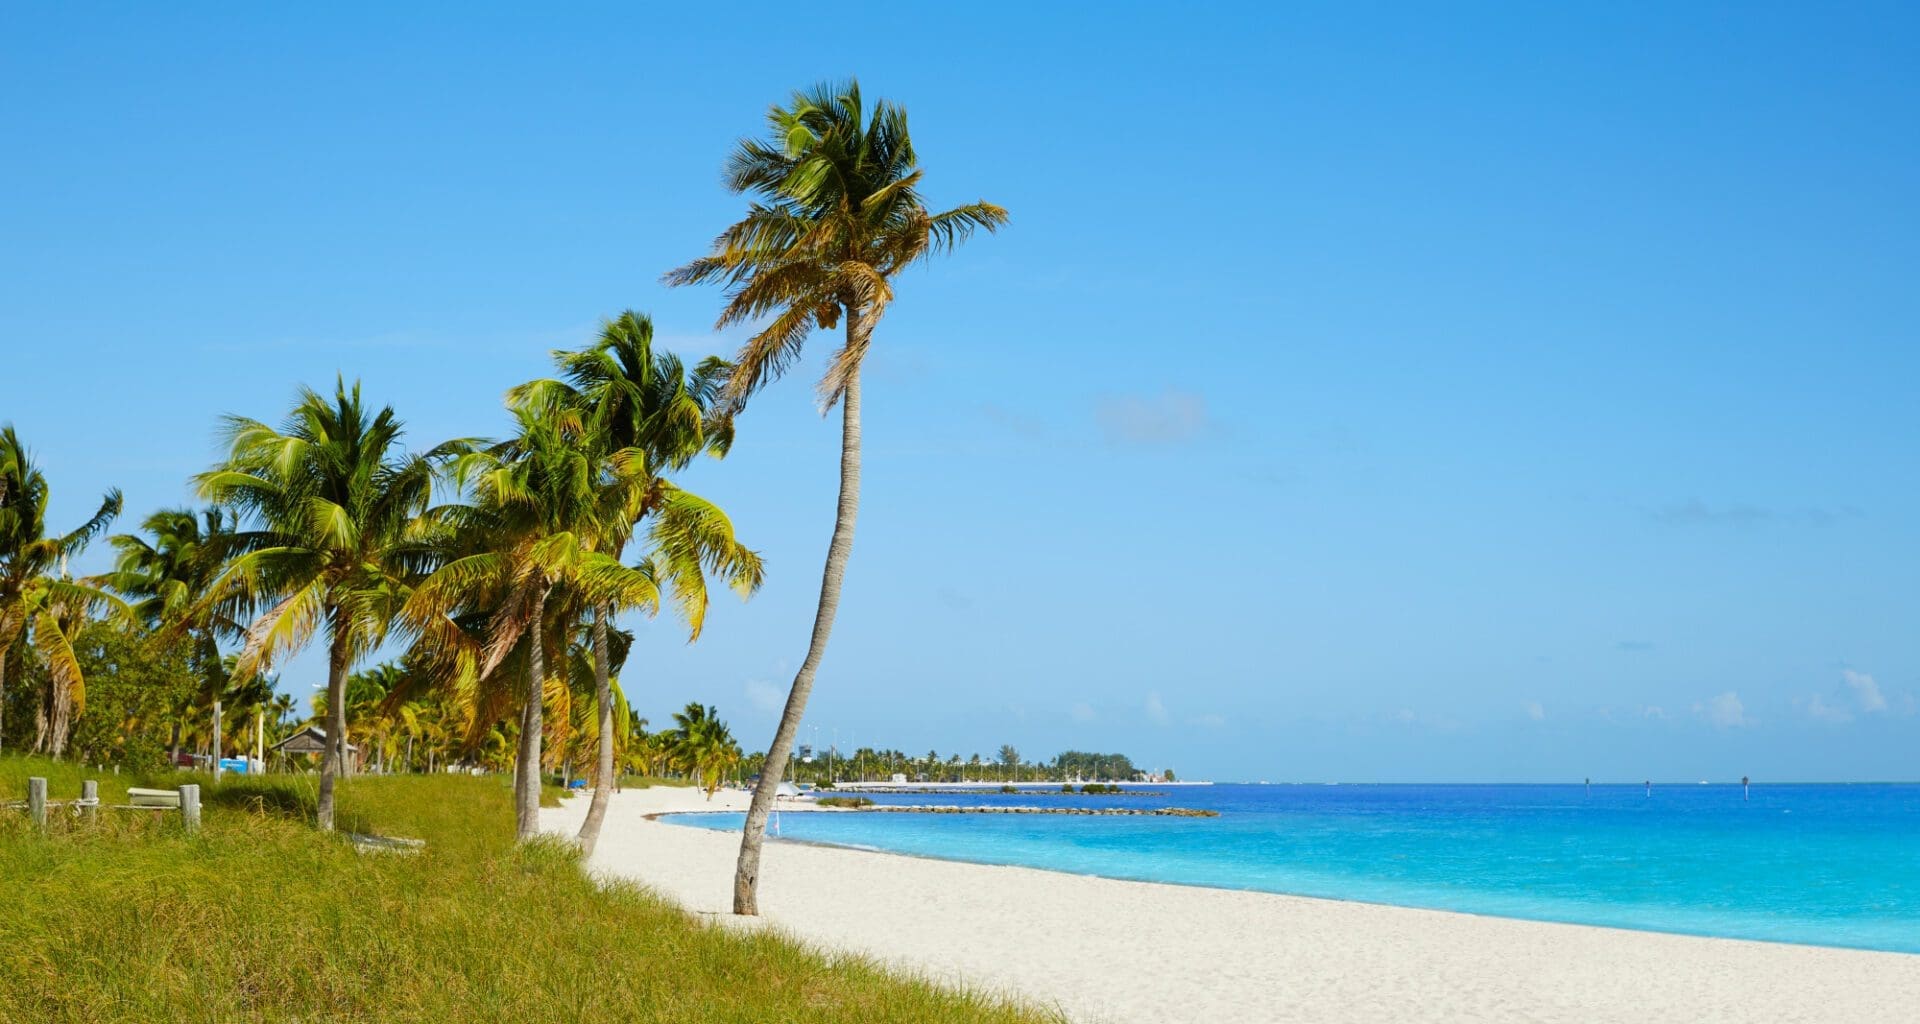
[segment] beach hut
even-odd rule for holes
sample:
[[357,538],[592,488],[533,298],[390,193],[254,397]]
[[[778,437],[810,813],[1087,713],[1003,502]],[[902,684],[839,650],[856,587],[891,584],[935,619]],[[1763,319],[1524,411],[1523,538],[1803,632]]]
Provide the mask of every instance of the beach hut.
[[[306,725],[287,738],[268,748],[274,752],[286,755],[323,755],[328,741],[325,731],[316,725]],[[358,749],[350,742],[346,745],[347,756],[352,765],[357,768],[358,760]]]

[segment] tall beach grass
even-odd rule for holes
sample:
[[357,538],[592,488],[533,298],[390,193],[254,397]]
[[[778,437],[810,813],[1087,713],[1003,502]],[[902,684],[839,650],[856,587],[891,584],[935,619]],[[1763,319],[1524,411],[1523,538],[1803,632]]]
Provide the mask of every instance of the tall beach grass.
[[[304,821],[314,796],[311,777],[232,778],[217,787],[204,775],[204,828],[188,836],[174,814],[103,811],[93,824],[57,809],[44,835],[19,811],[0,812],[0,1022],[206,1021],[397,1022],[925,1022],[1024,1022],[1051,1019],[997,999],[952,991],[850,958],[829,957],[776,935],[716,928],[637,888],[588,880],[567,843],[514,845],[508,784],[498,777],[425,776],[342,780],[342,830],[422,838],[428,846],[418,855],[359,854],[343,836],[320,834]],[[2,758],[0,800],[24,799],[27,775],[48,776],[53,800],[74,798],[82,778],[99,778],[104,803],[122,802],[128,784],[175,785],[187,775],[138,780],[35,759]]]

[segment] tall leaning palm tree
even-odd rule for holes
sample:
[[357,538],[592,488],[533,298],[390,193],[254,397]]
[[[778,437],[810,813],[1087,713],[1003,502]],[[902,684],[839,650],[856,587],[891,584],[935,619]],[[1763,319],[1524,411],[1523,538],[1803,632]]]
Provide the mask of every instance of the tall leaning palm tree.
[[796,674],[745,822],[734,887],[735,913],[756,915],[758,868],[766,821],[829,638],[854,535],[861,462],[860,372],[877,327],[893,298],[894,277],[934,253],[951,250],[981,228],[992,232],[1008,220],[1004,208],[979,201],[937,213],[929,212],[918,191],[923,174],[911,142],[905,109],[883,100],[867,107],[855,81],[842,86],[818,85],[769,110],[766,139],[742,138],[729,160],[725,174],[730,190],[754,196],[745,217],[718,236],[709,254],[666,274],[668,284],[719,283],[727,288],[727,302],[717,325],[762,324],[741,349],[722,396],[734,409],[793,364],[812,330],[844,329],[844,338],[818,387],[823,406],[842,408],[839,502],[808,651]]
[[249,529],[235,535],[237,554],[200,600],[199,609],[241,606],[257,612],[234,668],[236,681],[248,680],[325,633],[328,665],[326,730],[329,742],[322,762],[317,804],[318,827],[333,828],[336,777],[343,769],[347,747],[346,682],[353,665],[384,640],[411,586],[425,568],[432,548],[418,540],[416,522],[430,505],[437,464],[461,448],[457,442],[418,455],[402,449],[403,424],[390,406],[374,411],[362,402],[359,386],[338,381],[331,398],[305,388],[280,428],[237,415],[224,421],[229,453],[223,463],[196,478],[202,497],[238,512]]
[[[699,639],[708,602],[707,574],[712,571],[745,598],[760,585],[763,569],[758,555],[737,541],[730,520],[718,507],[664,479],[703,453],[723,457],[732,441],[731,421],[712,416],[713,400],[730,365],[710,358],[690,373],[675,355],[654,350],[651,318],[630,310],[605,323],[598,341],[582,350],[555,352],[554,359],[564,378],[531,381],[509,393],[509,403],[519,408],[565,410],[579,420],[603,487],[621,487],[631,477],[640,487],[633,522],[611,522],[604,539],[607,552],[618,559],[644,521],[648,553],[640,565],[667,589],[689,627],[688,643]],[[577,838],[585,854],[594,850],[613,787],[615,712],[606,640],[614,608],[593,608],[592,643],[596,692],[598,753],[593,796]]]
[[0,429],[0,707],[4,706],[8,668],[21,659],[16,643],[24,641],[35,649],[49,672],[49,690],[41,702],[34,746],[57,756],[63,752],[70,721],[84,709],[84,678],[72,646],[73,633],[87,612],[102,606],[124,613],[124,604],[101,588],[97,580],[71,578],[66,569],[68,559],[82,551],[119,513],[123,504],[119,490],[108,490],[93,516],[69,533],[48,535],[45,522],[50,486],[10,424]]

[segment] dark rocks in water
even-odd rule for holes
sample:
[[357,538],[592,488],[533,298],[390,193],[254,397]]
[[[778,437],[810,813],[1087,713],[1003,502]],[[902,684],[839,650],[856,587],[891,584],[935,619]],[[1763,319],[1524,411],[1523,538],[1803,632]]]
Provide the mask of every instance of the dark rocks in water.
[[1159,816],[1182,817],[1219,817],[1219,812],[1211,810],[1173,807],[1161,808],[1109,808],[907,805],[874,805],[845,809],[865,813],[1000,814],[1070,815],[1085,816]]

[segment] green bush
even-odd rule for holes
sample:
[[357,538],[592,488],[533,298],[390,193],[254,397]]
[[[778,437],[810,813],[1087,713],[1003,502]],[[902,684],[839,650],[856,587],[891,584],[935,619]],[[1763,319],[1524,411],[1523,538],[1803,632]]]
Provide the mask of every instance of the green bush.
[[866,796],[831,796],[815,800],[816,806],[840,808],[857,808],[873,806],[875,802]]

